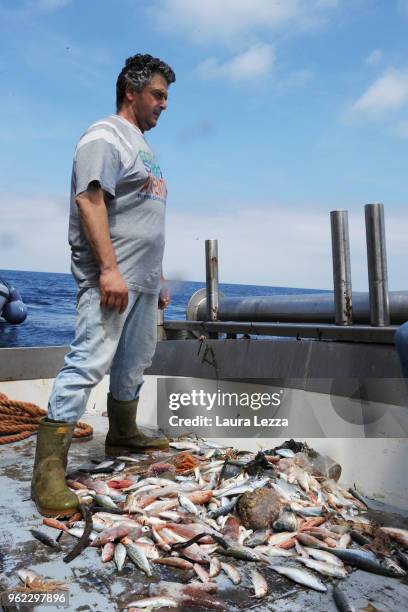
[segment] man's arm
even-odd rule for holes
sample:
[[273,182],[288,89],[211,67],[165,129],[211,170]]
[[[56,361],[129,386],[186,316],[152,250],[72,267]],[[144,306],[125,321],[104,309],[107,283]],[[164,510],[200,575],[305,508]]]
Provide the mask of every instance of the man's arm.
[[115,254],[110,237],[107,211],[102,189],[97,183],[89,185],[87,190],[79,194],[75,198],[84,232],[98,263],[100,270],[99,285],[101,297],[101,304],[124,313],[128,303],[128,288],[118,268]]

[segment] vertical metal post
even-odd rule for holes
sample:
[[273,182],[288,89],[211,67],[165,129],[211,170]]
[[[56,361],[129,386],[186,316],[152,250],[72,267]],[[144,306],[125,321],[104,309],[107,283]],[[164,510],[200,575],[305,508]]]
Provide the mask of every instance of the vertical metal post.
[[370,315],[370,321],[372,326],[384,326],[390,324],[388,284],[384,214],[384,205],[379,203],[365,205],[366,240],[367,244],[368,277],[369,287]]
[[335,325],[352,325],[352,293],[349,238],[348,223],[348,212],[343,210],[330,211],[332,245],[333,272],[334,292],[335,316]]
[[157,339],[158,341],[165,340],[166,338],[166,333],[164,329],[164,310],[158,309],[157,310]]
[[219,301],[218,274],[218,241],[214,239],[205,240],[206,266],[206,283],[207,305],[207,319],[210,321],[215,321],[218,319]]

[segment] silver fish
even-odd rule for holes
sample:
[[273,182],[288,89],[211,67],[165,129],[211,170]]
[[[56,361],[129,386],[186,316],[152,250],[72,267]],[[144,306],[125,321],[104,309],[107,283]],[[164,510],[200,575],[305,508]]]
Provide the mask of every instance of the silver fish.
[[267,528],[268,529],[261,529],[257,530],[250,535],[245,541],[245,545],[251,547],[261,546],[266,543],[271,535],[271,529]]
[[161,608],[174,608],[178,607],[179,603],[177,600],[172,597],[168,596],[154,596],[131,601],[126,604],[126,608],[147,609],[151,610]]
[[279,449],[275,450],[275,453],[284,458],[293,458],[295,457],[295,453],[290,449],[280,448],[282,449]]
[[343,562],[339,558],[327,551],[310,547],[305,547],[304,549],[307,553],[307,554],[316,559],[322,561],[339,566],[340,567],[344,567]]
[[255,569],[253,569],[250,574],[254,589],[256,598],[262,598],[266,596],[268,591],[268,587],[267,583],[265,579],[259,571]]
[[121,543],[119,542],[115,547],[114,554],[114,558],[118,571],[121,571],[124,565],[126,559],[127,553],[126,547]]
[[302,557],[297,557],[298,562],[299,561],[311,569],[313,569],[319,573],[329,576],[339,578],[344,578],[348,575],[346,569],[334,564],[330,564],[324,561],[320,561],[313,559]]
[[208,518],[216,519],[217,518],[221,516],[225,516],[231,512],[234,508],[237,502],[238,497],[220,507],[214,510],[212,510],[207,514]]
[[151,568],[148,560],[143,550],[132,542],[127,536],[122,539],[122,543],[126,546],[127,553],[131,560],[148,576],[152,576]]
[[201,453],[201,448],[196,444],[192,442],[171,442],[170,441],[169,446],[178,450],[188,450],[193,451],[199,453]]
[[366,551],[355,549],[347,549],[331,548],[327,550],[341,559],[344,563],[358,567],[361,569],[377,574],[392,577],[398,577],[393,570],[387,568],[374,559],[372,555]]
[[275,532],[279,532],[286,531],[293,532],[297,531],[298,526],[298,522],[296,517],[294,513],[289,509],[283,508],[275,522],[273,524],[273,528]]
[[237,569],[233,566],[230,564],[223,562],[221,562],[221,566],[222,570],[226,573],[228,577],[232,582],[235,586],[241,582],[241,576]]
[[95,501],[98,505],[99,506],[107,508],[113,508],[117,509],[118,507],[108,495],[100,495],[96,494],[94,498]]
[[197,515],[199,514],[198,508],[186,497],[180,494],[179,493],[178,498],[179,504],[188,512],[192,514]]
[[39,580],[43,577],[39,574],[33,570],[28,569],[24,568],[20,568],[22,569],[17,570],[17,574],[20,579],[23,583],[28,582],[30,583],[34,581]]
[[333,588],[333,597],[339,612],[356,612],[355,608],[349,601],[345,594],[337,584]]
[[278,573],[287,577],[291,580],[297,583],[308,587],[321,592],[325,592],[328,590],[323,583],[315,576],[310,572],[304,569],[299,569],[292,566],[288,566],[274,565],[271,564],[269,567]]

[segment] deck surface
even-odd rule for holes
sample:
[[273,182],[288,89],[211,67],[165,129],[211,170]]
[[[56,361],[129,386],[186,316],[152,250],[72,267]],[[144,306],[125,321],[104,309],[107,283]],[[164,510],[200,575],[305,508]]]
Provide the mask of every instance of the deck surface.
[[[29,568],[48,578],[67,581],[69,588],[69,610],[102,612],[117,610],[135,594],[147,592],[149,581],[157,582],[163,580],[186,582],[190,579],[190,573],[153,565],[153,577],[149,579],[128,559],[120,575],[113,562],[102,564],[96,548],[89,548],[68,565],[63,562],[64,555],[72,549],[77,540],[64,533],[60,542],[64,552],[57,552],[34,539],[29,530],[35,527],[56,538],[56,531],[42,525],[42,520],[30,498],[30,482],[36,438],[33,436],[21,442],[0,447],[0,589],[10,588],[21,584],[16,572],[20,568]],[[219,576],[214,579],[219,587],[217,597],[226,601],[225,609],[231,612],[240,610],[292,612],[332,612],[337,609],[332,599],[332,587],[334,583],[329,579],[323,579],[328,588],[327,593],[320,593],[298,586],[271,570],[262,569],[269,586],[269,596],[261,601],[255,600],[250,589],[249,572],[253,563],[236,563],[242,568],[243,580],[241,584],[233,587],[226,577]],[[383,577],[361,571],[353,571],[347,579],[342,581],[342,586],[358,611],[365,608],[369,602],[379,610],[408,610],[408,580]],[[69,456],[69,470],[96,459],[102,460],[104,456],[104,438],[108,422],[104,416],[85,414],[83,420],[94,426],[94,438],[86,442],[73,442]],[[387,525],[408,528],[408,515],[378,503],[373,503],[375,518]],[[203,609],[183,606],[177,609],[186,611]],[[35,610],[48,610],[52,608],[36,606]]]

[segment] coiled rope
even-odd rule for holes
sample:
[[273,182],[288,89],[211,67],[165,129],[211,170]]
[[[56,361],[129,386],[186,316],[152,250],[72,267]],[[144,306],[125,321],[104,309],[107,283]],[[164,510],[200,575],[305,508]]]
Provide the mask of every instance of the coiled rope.
[[[38,430],[39,422],[43,417],[47,416],[47,411],[32,403],[13,400],[11,400],[4,394],[0,393],[0,445],[20,441],[34,434]],[[75,428],[73,436],[76,438],[83,438],[92,436],[93,428],[88,424],[81,422],[77,422]]]

